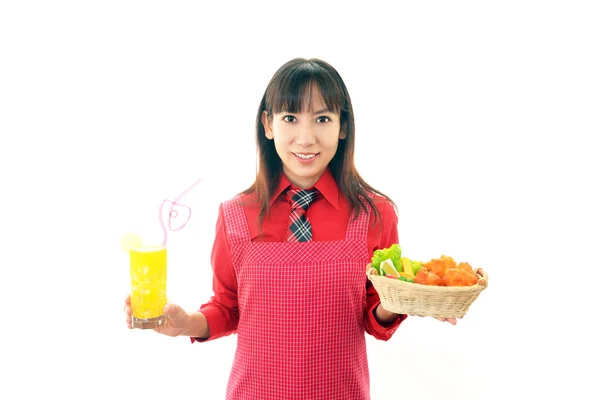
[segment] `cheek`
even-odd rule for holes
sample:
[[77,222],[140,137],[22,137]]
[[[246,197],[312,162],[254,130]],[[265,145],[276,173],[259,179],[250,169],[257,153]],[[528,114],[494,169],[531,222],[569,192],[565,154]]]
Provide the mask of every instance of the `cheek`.
[[290,127],[283,124],[279,124],[274,125],[274,139],[277,146],[286,146],[294,143],[294,137],[293,132]]
[[275,135],[274,138],[274,144],[277,152],[280,157],[286,153],[287,153],[287,148],[289,148],[289,145],[284,138],[284,136],[279,135]]
[[334,155],[336,151],[339,146],[339,142],[337,138],[336,140],[331,143],[331,147],[330,148],[333,154],[334,152]]
[[327,137],[326,143],[327,147],[335,151],[337,148],[339,144],[340,139],[339,135],[336,130],[336,132],[330,133]]

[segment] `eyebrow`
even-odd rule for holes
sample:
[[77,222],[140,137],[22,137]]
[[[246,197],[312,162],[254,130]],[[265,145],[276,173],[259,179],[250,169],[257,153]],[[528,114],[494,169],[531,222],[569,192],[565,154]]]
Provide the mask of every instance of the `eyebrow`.
[[[317,111],[313,112],[313,116],[314,115],[325,113],[334,113],[331,111],[326,107]],[[281,113],[290,113],[295,114],[297,113],[289,112],[291,111],[282,110]]]

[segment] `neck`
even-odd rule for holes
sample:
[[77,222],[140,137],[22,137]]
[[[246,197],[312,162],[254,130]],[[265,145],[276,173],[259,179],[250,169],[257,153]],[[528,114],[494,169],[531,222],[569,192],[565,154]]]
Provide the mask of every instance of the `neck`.
[[318,181],[321,177],[325,171],[324,170],[317,174],[309,177],[303,177],[295,175],[291,173],[284,167],[283,172],[291,184],[301,189],[305,189],[313,187]]

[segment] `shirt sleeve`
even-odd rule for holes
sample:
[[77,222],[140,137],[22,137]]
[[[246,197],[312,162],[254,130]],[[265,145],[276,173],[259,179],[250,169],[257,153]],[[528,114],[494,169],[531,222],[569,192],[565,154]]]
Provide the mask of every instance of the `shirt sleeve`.
[[198,311],[202,313],[207,319],[210,335],[208,339],[198,338],[191,338],[193,342],[204,342],[212,340],[235,333],[238,325],[239,317],[237,290],[237,281],[231,258],[231,249],[227,234],[223,213],[223,208],[220,204],[216,227],[216,234],[211,255],[211,261],[213,272],[213,290],[214,294],[207,303],[201,305]]
[[[398,242],[398,216],[392,204],[388,201],[375,198],[376,204],[380,213],[381,220],[373,226],[374,216],[372,212],[368,239],[368,243],[370,254],[379,249],[386,248]],[[370,281],[366,277],[366,295],[365,318],[365,331],[376,339],[386,341],[391,338],[399,326],[407,317],[407,315],[401,314],[392,322],[383,326],[375,319],[375,310],[380,303],[380,299],[378,294]]]

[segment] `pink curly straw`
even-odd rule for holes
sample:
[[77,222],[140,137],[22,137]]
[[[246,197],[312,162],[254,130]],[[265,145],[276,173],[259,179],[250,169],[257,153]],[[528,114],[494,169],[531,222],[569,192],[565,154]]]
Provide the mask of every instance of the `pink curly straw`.
[[[191,209],[188,205],[180,204],[177,202],[192,189],[203,180],[200,178],[181,194],[173,201],[167,200],[168,199],[163,200],[159,207],[159,221],[161,225],[163,232],[163,241],[162,246],[166,246],[167,236],[167,231],[164,224],[163,219],[163,207],[165,203],[170,202],[168,226],[172,232],[178,231],[184,227],[187,223],[191,217]],[[188,216],[183,222],[180,226],[174,229],[171,224],[172,219],[177,218],[178,212],[173,209],[177,205],[181,207],[187,208],[188,212]]]

